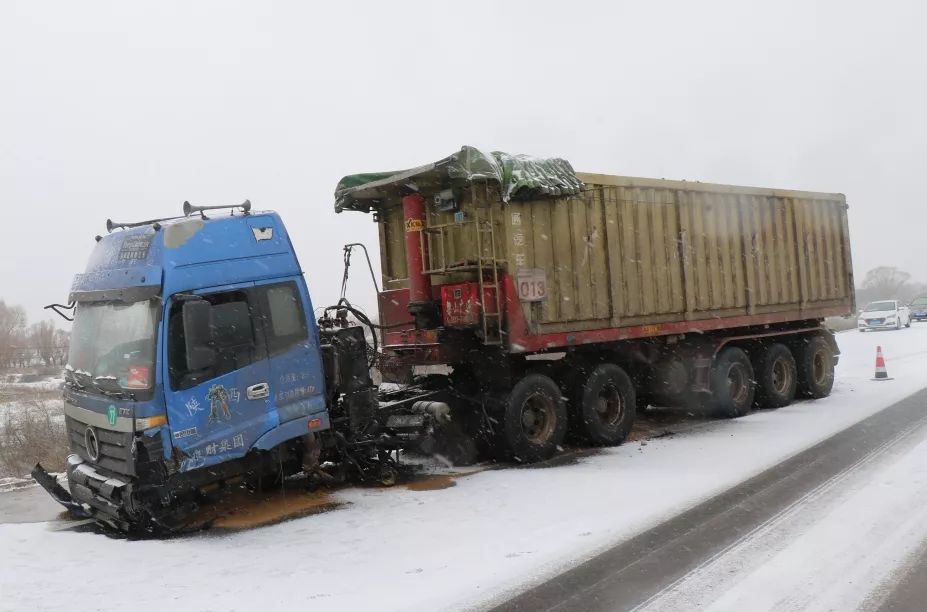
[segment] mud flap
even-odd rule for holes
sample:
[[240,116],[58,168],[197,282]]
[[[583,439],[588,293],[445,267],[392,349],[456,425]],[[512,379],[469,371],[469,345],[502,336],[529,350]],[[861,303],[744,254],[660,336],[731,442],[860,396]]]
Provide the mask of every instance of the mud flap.
[[57,482],[57,478],[45,470],[38,462],[29,475],[40,485],[57,501],[67,509],[72,518],[79,519],[93,518],[82,505],[74,501],[69,493]]

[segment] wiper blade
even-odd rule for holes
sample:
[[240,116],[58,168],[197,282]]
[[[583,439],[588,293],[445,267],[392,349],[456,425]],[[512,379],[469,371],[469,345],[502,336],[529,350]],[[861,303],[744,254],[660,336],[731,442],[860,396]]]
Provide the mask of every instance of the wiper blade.
[[86,372],[71,369],[67,368],[65,372],[65,381],[68,385],[78,389],[84,389],[91,380],[90,374]]
[[[96,389],[105,395],[123,399],[128,397],[128,394],[120,387],[119,387],[115,377],[103,376],[99,376],[92,379],[93,384]],[[110,384],[115,385],[115,389],[113,386],[109,386]]]

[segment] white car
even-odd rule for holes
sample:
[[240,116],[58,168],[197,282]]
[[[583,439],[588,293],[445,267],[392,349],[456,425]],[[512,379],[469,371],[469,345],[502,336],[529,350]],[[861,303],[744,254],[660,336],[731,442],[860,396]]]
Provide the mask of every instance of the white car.
[[878,329],[900,329],[904,327],[911,327],[910,308],[896,300],[883,300],[870,303],[861,310],[858,320],[858,328],[860,332]]

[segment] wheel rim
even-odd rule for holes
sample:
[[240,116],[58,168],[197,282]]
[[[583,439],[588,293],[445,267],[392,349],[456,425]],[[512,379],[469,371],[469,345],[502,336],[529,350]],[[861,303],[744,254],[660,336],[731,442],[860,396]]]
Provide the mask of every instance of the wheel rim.
[[772,372],[772,385],[777,394],[783,395],[787,392],[792,382],[792,370],[785,359],[777,359],[773,365]]
[[825,382],[827,375],[827,358],[824,352],[819,350],[814,354],[812,366],[814,382],[819,386]]
[[599,392],[595,406],[595,411],[600,421],[606,425],[613,426],[621,422],[625,411],[625,404],[624,399],[618,389],[612,384],[606,384]]
[[521,427],[526,438],[531,442],[537,444],[543,444],[549,439],[556,426],[556,413],[554,403],[552,399],[540,393],[535,393],[527,398],[522,406],[521,415]]
[[740,405],[745,402],[749,393],[749,387],[747,374],[745,368],[740,364],[732,364],[728,372],[728,377],[729,391],[731,399],[735,405]]

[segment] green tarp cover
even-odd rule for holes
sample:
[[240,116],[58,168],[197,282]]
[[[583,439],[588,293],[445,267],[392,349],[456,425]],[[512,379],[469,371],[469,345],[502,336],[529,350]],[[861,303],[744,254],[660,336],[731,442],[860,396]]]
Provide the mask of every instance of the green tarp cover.
[[439,190],[472,183],[493,182],[499,185],[503,200],[526,200],[577,194],[582,190],[583,184],[577,177],[570,163],[563,159],[555,158],[547,159],[496,152],[487,153],[470,146],[464,146],[459,152],[431,164],[403,171],[357,174],[344,177],[336,188],[335,212],[346,210],[369,210],[383,200],[399,193],[402,188]]

